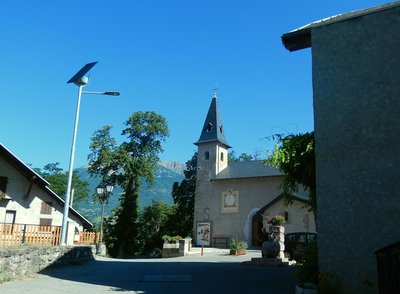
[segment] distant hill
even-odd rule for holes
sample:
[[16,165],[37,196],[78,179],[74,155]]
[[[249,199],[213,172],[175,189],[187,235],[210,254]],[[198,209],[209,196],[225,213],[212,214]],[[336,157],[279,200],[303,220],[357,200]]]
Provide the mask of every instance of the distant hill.
[[[145,206],[153,200],[160,200],[170,204],[174,203],[171,194],[173,182],[181,182],[184,178],[183,171],[186,167],[185,164],[174,162],[160,162],[155,175],[155,182],[152,186],[148,186],[146,182],[143,183],[140,190],[140,194],[139,203],[141,207]],[[94,201],[92,196],[86,201],[72,206],[75,208],[92,222],[98,223],[100,218],[101,210],[100,204]],[[113,192],[113,193],[105,207],[105,216],[110,215],[112,209],[119,205],[119,199],[123,191],[119,186],[115,186]],[[93,194],[100,181],[99,179],[93,178],[88,174],[87,168],[79,168],[75,170],[79,172],[81,179],[89,182],[89,189]]]
[[186,164],[183,164],[178,162],[172,161],[174,162],[161,162],[158,164],[164,167],[169,170],[181,175],[184,175],[184,171],[186,167]]

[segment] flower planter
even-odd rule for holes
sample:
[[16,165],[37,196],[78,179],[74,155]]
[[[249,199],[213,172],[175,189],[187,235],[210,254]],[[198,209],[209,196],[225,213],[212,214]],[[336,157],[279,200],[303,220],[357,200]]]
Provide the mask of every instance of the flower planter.
[[247,249],[232,250],[231,248],[230,253],[230,255],[245,255],[247,253],[246,250]]

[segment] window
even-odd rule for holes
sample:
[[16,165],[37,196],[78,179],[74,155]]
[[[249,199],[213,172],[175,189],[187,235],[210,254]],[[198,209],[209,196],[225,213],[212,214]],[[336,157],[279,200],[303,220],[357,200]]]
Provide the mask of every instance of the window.
[[212,130],[213,125],[210,123],[208,123],[206,130],[207,132],[211,132]]
[[15,223],[16,215],[16,211],[14,210],[6,210],[5,221],[4,221],[5,223],[2,230],[4,234],[12,234],[13,232],[13,227]]
[[7,186],[7,181],[8,183],[7,177],[0,176],[0,191],[4,192],[5,194]]
[[205,160],[209,160],[209,157],[210,155],[208,151],[207,150],[204,154],[204,158]]
[[52,202],[42,202],[41,207],[41,212],[39,213],[44,214],[51,215],[52,211]]
[[279,214],[285,219],[286,223],[289,223],[289,212],[287,211],[281,211]]
[[6,212],[5,219],[5,223],[10,224],[15,224],[16,212],[15,210],[7,210]]
[[220,132],[221,134],[223,131],[223,126],[221,125],[219,126]]
[[222,151],[220,155],[220,160],[223,161],[224,161],[224,154]]
[[39,231],[45,232],[49,232],[51,231],[52,219],[50,218],[40,218],[39,223]]
[[285,221],[288,222],[289,220],[289,213],[286,211],[285,210],[284,215]]

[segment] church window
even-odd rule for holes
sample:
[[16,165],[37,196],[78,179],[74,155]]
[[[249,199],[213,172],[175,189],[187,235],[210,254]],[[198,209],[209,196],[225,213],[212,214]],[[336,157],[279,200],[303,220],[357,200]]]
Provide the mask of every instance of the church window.
[[204,158],[205,160],[209,160],[210,155],[208,151],[207,150],[204,154]]
[[223,131],[223,126],[221,124],[219,127],[220,129],[221,134]]
[[224,154],[222,151],[220,155],[220,160],[223,161],[224,161]]
[[208,123],[206,130],[207,132],[211,132],[212,130],[213,125],[210,123]]
[[285,211],[283,214],[284,217],[286,222],[289,222],[289,215],[288,211]]

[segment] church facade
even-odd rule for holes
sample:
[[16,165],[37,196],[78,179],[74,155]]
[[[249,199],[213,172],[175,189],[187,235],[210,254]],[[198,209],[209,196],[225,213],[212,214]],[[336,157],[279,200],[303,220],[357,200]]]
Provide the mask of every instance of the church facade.
[[293,204],[286,207],[280,187],[283,177],[280,171],[259,161],[228,162],[228,151],[230,147],[227,141],[220,113],[216,95],[213,96],[199,140],[194,144],[198,146],[197,167],[197,173],[194,215],[194,243],[198,246],[203,246],[225,247],[230,239],[243,240],[250,246],[260,246],[269,228],[267,223],[268,219],[276,215],[283,215],[287,220],[285,227],[287,233],[292,232],[315,232],[314,216],[304,205],[304,195],[296,195]]

